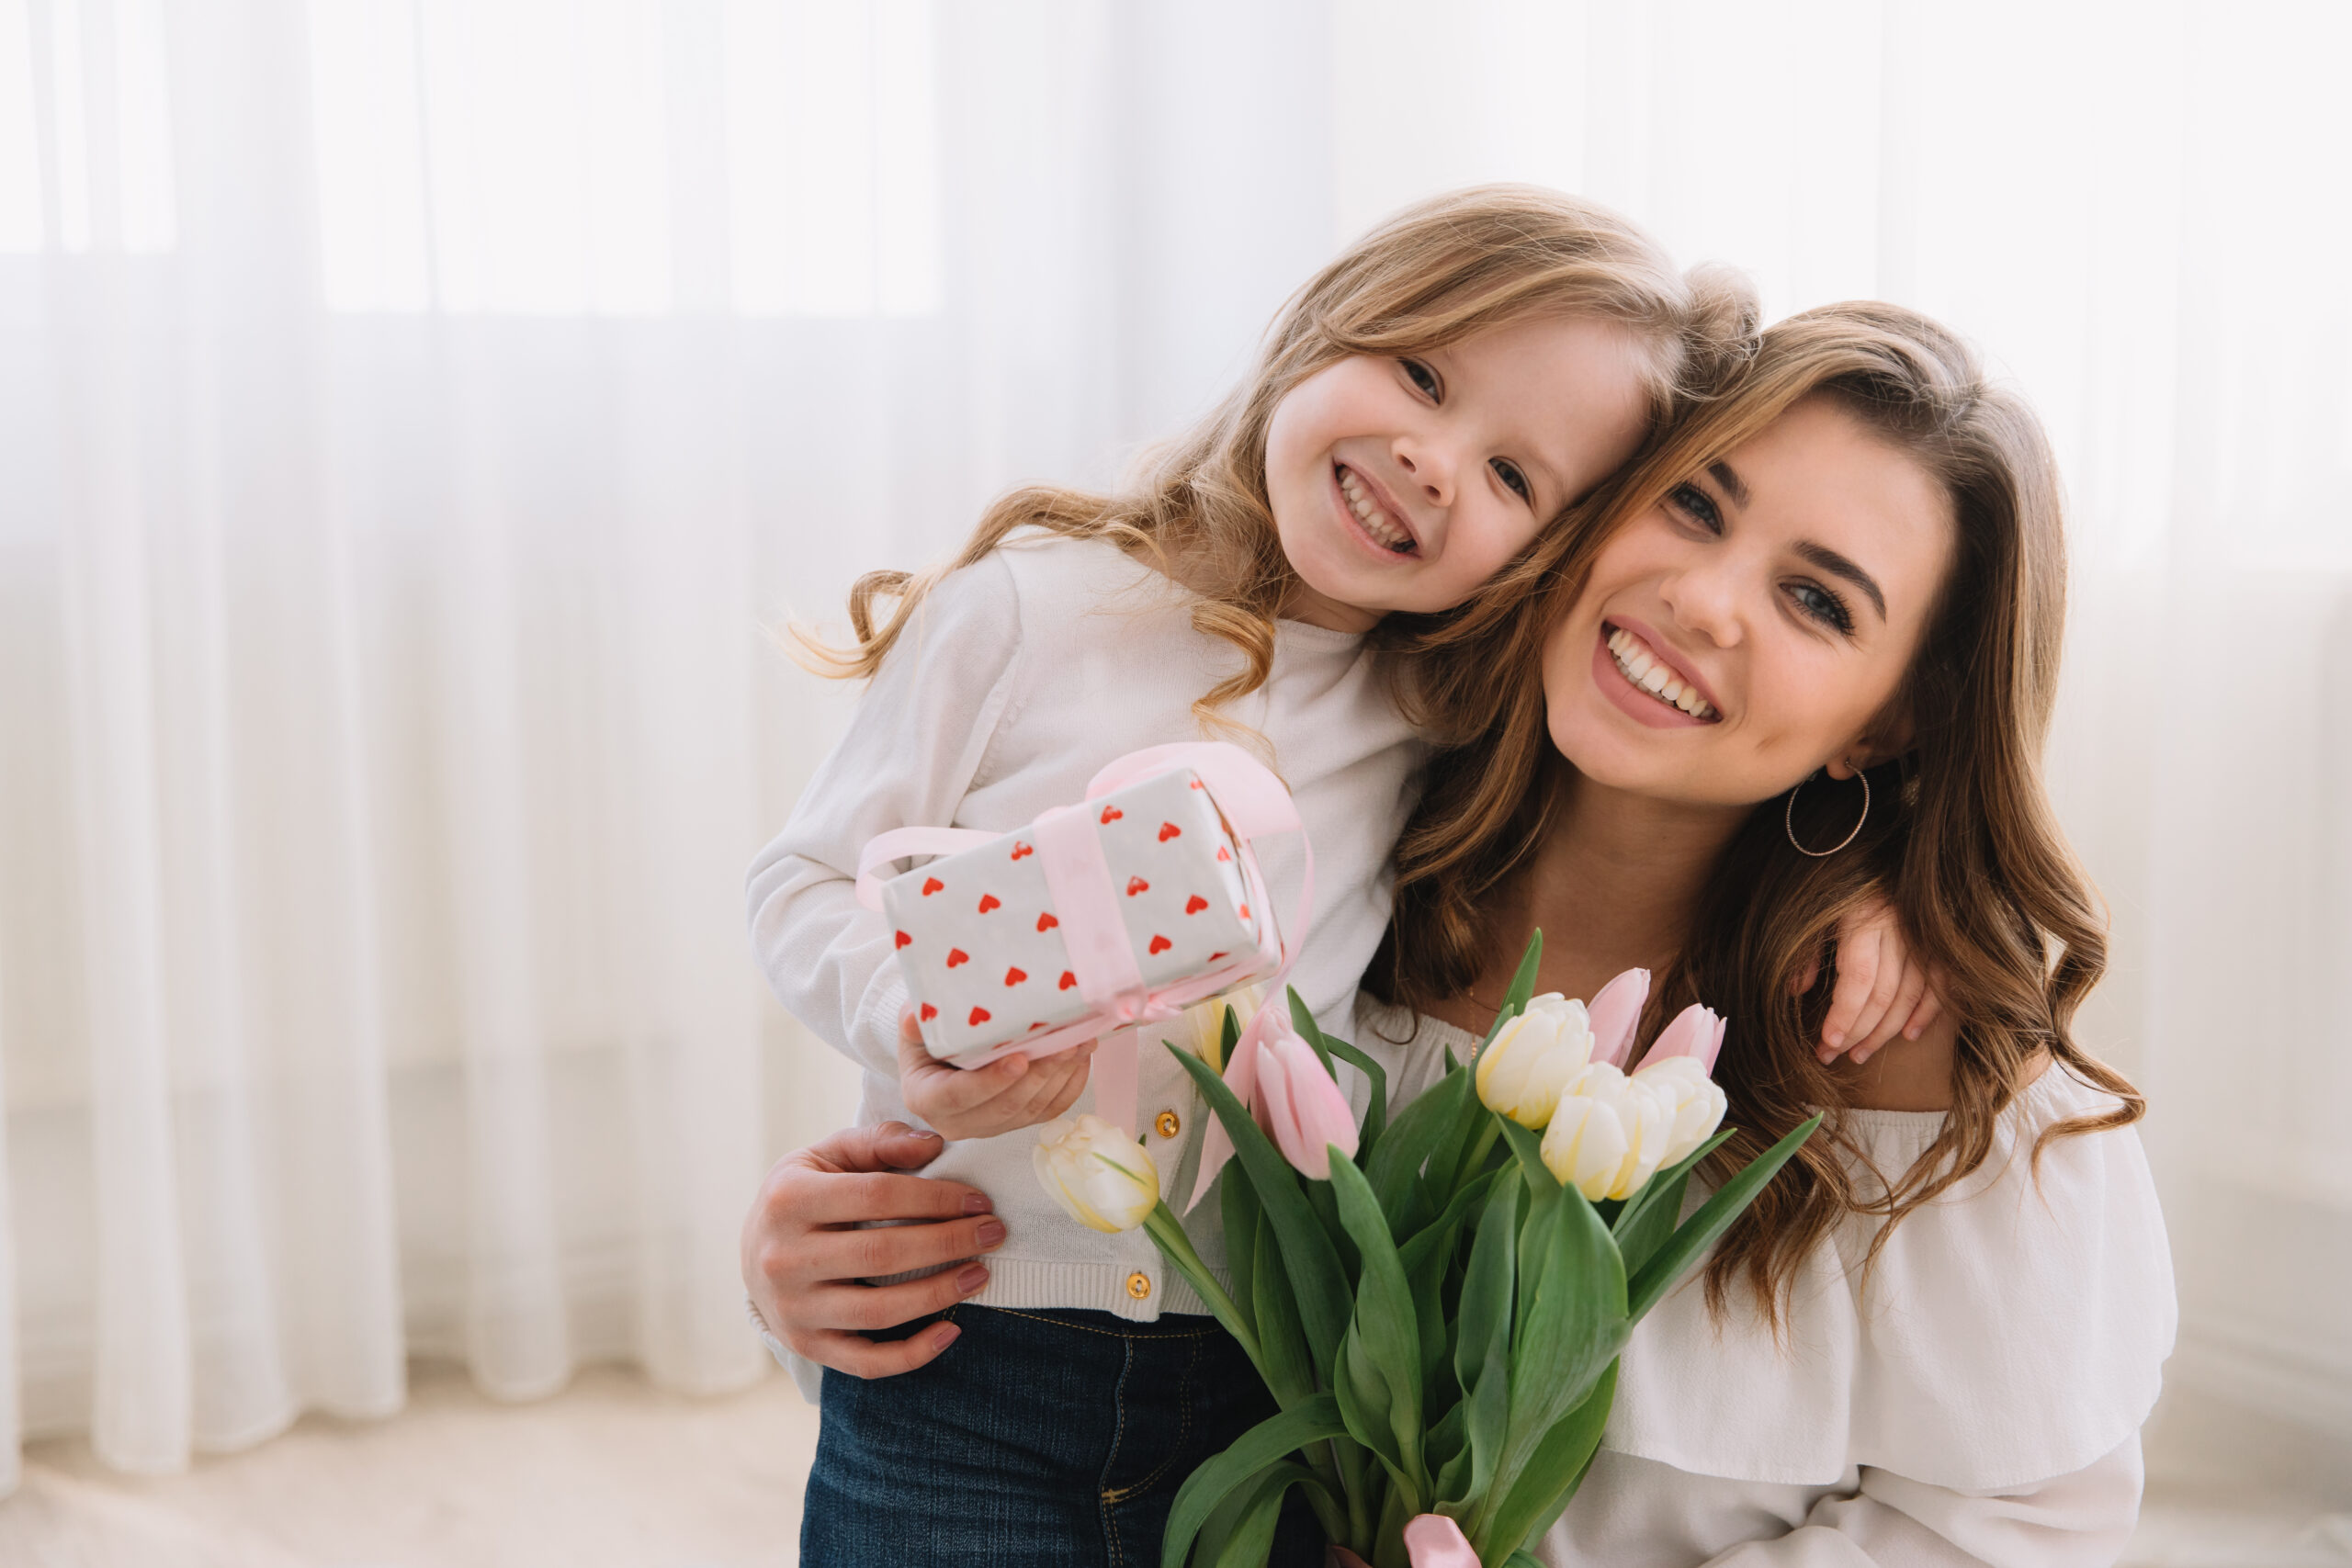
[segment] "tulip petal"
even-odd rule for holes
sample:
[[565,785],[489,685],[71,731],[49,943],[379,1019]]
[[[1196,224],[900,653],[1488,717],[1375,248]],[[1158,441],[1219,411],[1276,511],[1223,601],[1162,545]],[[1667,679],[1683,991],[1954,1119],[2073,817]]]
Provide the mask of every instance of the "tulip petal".
[[1701,1062],[1702,1066],[1711,1065],[1718,1038],[1717,1017],[1702,1004],[1693,1003],[1681,1011],[1661,1032],[1645,1057],[1645,1064],[1686,1055]]
[[1586,1007],[1593,1037],[1592,1060],[1622,1066],[1628,1054],[1651,986],[1650,971],[1634,967],[1620,974],[1608,982]]
[[1411,1568],[1479,1568],[1480,1560],[1454,1519],[1437,1514],[1422,1514],[1408,1521],[1401,1533]]

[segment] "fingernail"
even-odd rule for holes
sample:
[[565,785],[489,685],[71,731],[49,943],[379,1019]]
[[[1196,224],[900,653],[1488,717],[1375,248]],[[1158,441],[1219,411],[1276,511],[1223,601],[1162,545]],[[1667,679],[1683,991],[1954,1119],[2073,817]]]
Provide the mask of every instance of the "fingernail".
[[1858,1065],[1865,1063],[1874,1055],[1874,1049],[1866,1047],[1857,1049],[1853,1054],[1853,1059]]
[[933,1344],[936,1349],[943,1350],[960,1336],[960,1329],[956,1325],[944,1323],[936,1326],[933,1332]]
[[1905,1038],[1915,1041],[1920,1037],[1923,1032],[1923,1026],[1908,1026],[1905,1031]]
[[991,1219],[983,1223],[978,1229],[978,1240],[983,1247],[992,1247],[1001,1243],[1008,1234],[1007,1227],[1001,1220]]
[[1816,1055],[1819,1061],[1825,1066],[1834,1061],[1838,1054],[1834,1049],[1825,1047],[1817,1051]]
[[1827,1045],[1833,1052],[1843,1046],[1846,1036],[1844,1031],[1830,1031],[1824,1036]]
[[967,1295],[978,1291],[987,1283],[989,1277],[989,1270],[983,1265],[974,1264],[962,1270],[957,1276],[956,1284],[961,1292]]
[[965,1196],[962,1205],[963,1213],[968,1216],[992,1212],[992,1201],[988,1194],[978,1191],[970,1191]]

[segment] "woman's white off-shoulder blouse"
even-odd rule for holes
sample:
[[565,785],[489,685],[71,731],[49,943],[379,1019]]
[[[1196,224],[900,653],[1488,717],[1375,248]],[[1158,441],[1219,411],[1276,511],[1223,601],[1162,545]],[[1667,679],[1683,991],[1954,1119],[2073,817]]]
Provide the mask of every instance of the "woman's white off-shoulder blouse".
[[[2052,1124],[2113,1109],[2114,1100],[2053,1066],[2003,1113],[1987,1163],[1901,1222],[1867,1271],[1862,1266],[1879,1221],[1849,1215],[1800,1269],[1780,1336],[1737,1292],[1719,1321],[1695,1274],[1638,1325],[1626,1351],[1602,1452],[1541,1553],[1548,1562],[1628,1568],[1826,1568],[1834,1565],[2030,1564],[2041,1568],[2112,1563],[2135,1524],[2143,1482],[2139,1431],[2155,1400],[2177,1321],[2169,1251],[2150,1170],[2132,1127],[2058,1137],[2033,1161],[2036,1138]],[[1865,1193],[1908,1170],[1941,1130],[1941,1112],[1846,1111],[1847,1164]],[[1358,1015],[1361,1035],[1396,1037],[1415,1022],[1392,1093],[1406,1099],[1435,1079],[1445,1045],[1465,1059],[1476,1042],[1444,1022],[1382,1009],[1366,999]]]

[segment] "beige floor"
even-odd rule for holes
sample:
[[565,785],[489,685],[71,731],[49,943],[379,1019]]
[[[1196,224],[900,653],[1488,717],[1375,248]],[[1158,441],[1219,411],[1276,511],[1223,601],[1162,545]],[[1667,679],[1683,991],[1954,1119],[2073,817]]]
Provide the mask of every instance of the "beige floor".
[[[562,1396],[529,1406],[502,1406],[480,1397],[456,1370],[417,1368],[410,1410],[392,1421],[357,1425],[316,1417],[247,1453],[202,1461],[188,1475],[136,1479],[106,1472],[81,1441],[44,1442],[27,1450],[24,1485],[0,1507],[0,1563],[8,1568],[785,1568],[795,1561],[800,1484],[816,1437],[813,1415],[782,1378],[734,1397],[697,1402],[657,1393],[631,1372],[586,1371]],[[2309,1445],[2177,1398],[2151,1428],[2152,1483],[2148,1511],[2125,1562],[2132,1568],[2322,1568],[2352,1562],[2352,1477],[2312,1458]]]

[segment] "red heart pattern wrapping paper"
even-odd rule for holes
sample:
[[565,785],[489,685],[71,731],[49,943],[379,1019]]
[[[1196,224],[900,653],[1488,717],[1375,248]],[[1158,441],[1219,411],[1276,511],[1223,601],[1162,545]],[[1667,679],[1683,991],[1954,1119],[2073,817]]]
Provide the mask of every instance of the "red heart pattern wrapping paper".
[[[929,1052],[944,1060],[965,1058],[1081,1020],[1092,1010],[1078,987],[1065,936],[1028,829],[1022,829],[931,862],[883,884],[881,900]],[[1115,902],[1143,983],[1156,988],[1207,974],[1272,948],[1272,911],[1252,903],[1235,841],[1198,775],[1187,769],[1150,778],[1086,803],[1118,893]]]

